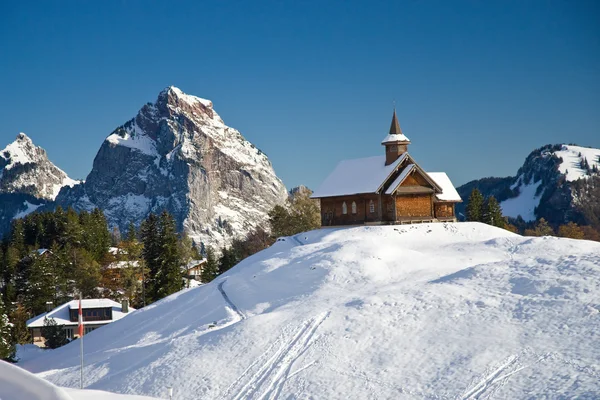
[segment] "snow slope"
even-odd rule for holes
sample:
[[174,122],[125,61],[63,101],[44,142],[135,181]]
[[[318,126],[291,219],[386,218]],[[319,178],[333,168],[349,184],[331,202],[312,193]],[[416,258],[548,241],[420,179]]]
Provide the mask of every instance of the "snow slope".
[[[175,399],[309,399],[475,399],[570,398],[591,399],[600,397],[600,243],[550,237],[529,238],[477,223],[323,229],[287,238],[246,260],[210,284],[180,292],[86,336],[86,388],[159,397],[169,385],[175,387]],[[78,346],[76,342],[22,364],[25,368],[61,386],[78,386]]]
[[574,181],[589,176],[587,171],[581,169],[581,162],[584,158],[589,164],[590,168],[596,167],[600,169],[600,149],[590,148],[571,145],[563,145],[561,150],[555,152],[555,155],[562,158],[563,162],[559,166],[560,173],[566,176],[567,181]]
[[149,397],[122,395],[100,391],[69,389],[60,388],[14,365],[0,361],[0,399],[5,400],[152,400]]

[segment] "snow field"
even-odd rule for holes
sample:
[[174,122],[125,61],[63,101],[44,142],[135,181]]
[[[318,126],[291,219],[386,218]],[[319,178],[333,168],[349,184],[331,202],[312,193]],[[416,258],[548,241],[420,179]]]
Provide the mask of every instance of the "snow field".
[[[163,397],[166,386],[174,386],[176,399],[271,399],[280,398],[375,399],[598,398],[600,394],[600,300],[600,243],[554,238],[527,238],[479,223],[460,223],[323,229],[286,238],[247,259],[212,283],[177,293],[86,336],[86,388]],[[22,363],[25,368],[61,386],[77,387],[79,379],[77,342]]]

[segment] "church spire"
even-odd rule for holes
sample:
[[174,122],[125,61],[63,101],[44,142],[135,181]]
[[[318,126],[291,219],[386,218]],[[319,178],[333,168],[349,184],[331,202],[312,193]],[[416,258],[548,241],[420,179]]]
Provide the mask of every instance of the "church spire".
[[392,121],[390,128],[389,134],[392,135],[401,135],[402,133],[397,117],[396,112],[396,110],[394,109]]

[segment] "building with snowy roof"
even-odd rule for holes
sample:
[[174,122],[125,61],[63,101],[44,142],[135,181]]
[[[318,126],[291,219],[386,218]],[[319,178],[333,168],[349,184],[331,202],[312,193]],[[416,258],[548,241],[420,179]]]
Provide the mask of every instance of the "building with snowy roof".
[[365,158],[341,161],[311,197],[320,200],[322,225],[327,226],[362,224],[384,224],[447,221],[456,221],[455,204],[462,201],[450,179],[444,172],[425,172],[408,152],[409,138],[403,134],[394,109],[390,131],[381,143],[385,148],[385,155]]
[[[51,303],[47,304],[48,311],[33,318],[27,321],[27,328],[30,329],[33,344],[44,347],[45,339],[42,334],[42,329],[46,318],[55,320],[57,324],[63,328],[66,338],[70,339],[74,339],[78,337],[78,324],[79,300],[72,300],[53,309]],[[84,328],[84,335],[96,329],[113,322],[122,318],[135,309],[129,307],[127,299],[120,303],[107,299],[83,299],[81,304],[82,308],[82,317]]]

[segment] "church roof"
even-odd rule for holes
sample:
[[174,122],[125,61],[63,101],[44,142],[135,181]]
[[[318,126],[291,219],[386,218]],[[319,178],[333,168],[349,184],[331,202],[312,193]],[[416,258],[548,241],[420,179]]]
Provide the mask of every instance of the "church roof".
[[448,201],[455,202],[462,201],[456,190],[447,175],[443,172],[427,173],[416,163],[408,153],[404,153],[393,164],[385,165],[386,156],[379,156],[341,161],[311,197],[318,198],[353,195],[357,194],[378,193],[390,179],[398,168],[403,168],[398,176],[386,190],[385,194],[392,194],[411,172],[416,171],[424,177],[431,185],[438,201]]
[[430,172],[426,173],[442,188],[442,193],[436,194],[436,198],[440,201],[463,202],[460,196],[452,183],[446,173],[442,172]]
[[398,121],[395,109],[394,111],[389,133],[382,142],[382,144],[393,142],[410,142],[410,139],[403,134]]
[[368,193],[375,193],[387,179],[396,169],[400,163],[408,157],[408,153],[405,153],[390,165],[385,166],[386,156],[379,156],[341,161],[311,197],[316,198]]
[[402,132],[398,121],[397,116],[395,109],[394,108],[393,116],[390,128],[389,134],[392,135],[402,135]]

